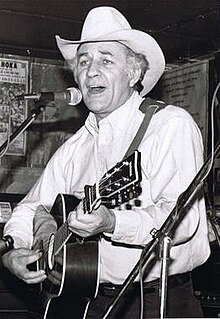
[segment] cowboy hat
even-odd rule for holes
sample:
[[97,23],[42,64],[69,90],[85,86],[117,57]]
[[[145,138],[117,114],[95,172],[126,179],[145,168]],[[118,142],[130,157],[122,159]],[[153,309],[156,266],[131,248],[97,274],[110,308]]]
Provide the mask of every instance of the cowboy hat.
[[146,33],[132,28],[124,16],[119,11],[112,7],[103,6],[92,9],[88,14],[84,22],[81,35],[81,39],[76,41],[67,40],[63,39],[58,35],[55,36],[58,46],[65,60],[71,60],[75,57],[77,50],[79,44],[90,42],[116,41],[125,45],[136,53],[142,53],[146,58],[149,64],[149,68],[146,73],[142,81],[143,89],[141,92],[141,96],[146,95],[155,85],[163,73],[165,68],[165,59],[162,51],[155,39]]

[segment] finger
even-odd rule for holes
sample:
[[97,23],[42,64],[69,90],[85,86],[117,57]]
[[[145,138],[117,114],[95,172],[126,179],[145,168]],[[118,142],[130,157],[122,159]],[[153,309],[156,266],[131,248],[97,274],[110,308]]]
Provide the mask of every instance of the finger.
[[53,270],[49,272],[48,277],[48,278],[52,278],[52,277],[58,281],[61,281],[62,279],[62,271]]
[[34,242],[33,246],[33,250],[36,251],[39,249],[40,249],[41,245],[41,241],[38,239]]
[[34,263],[39,260],[42,256],[42,252],[38,251],[36,252],[31,252],[31,253],[21,257],[20,258],[22,264],[29,265]]
[[73,226],[76,220],[76,212],[75,211],[71,211],[68,216],[68,220],[67,218],[68,224],[69,226]]
[[54,271],[53,273],[51,272],[48,276],[48,280],[55,285],[60,285],[62,278],[62,276],[57,273],[55,275]]
[[22,279],[28,284],[36,284],[41,282],[45,280],[47,277],[44,270],[39,270],[41,271],[30,271],[25,273]]
[[18,268],[17,267],[16,276],[22,280],[27,283],[37,283],[42,281],[46,279],[46,275],[44,270],[35,271],[31,271],[26,268],[27,267],[22,266]]
[[19,259],[23,259],[23,258],[27,260],[31,260],[32,262],[36,261],[42,256],[42,252],[38,249],[37,250],[21,249],[16,249],[11,251],[11,255],[18,258]]
[[76,214],[79,215],[84,215],[85,213],[83,201],[81,201],[78,205],[76,209]]

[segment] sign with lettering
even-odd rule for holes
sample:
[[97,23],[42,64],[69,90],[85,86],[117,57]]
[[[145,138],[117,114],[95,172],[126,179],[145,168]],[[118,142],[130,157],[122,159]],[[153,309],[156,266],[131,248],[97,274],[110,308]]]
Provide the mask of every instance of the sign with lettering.
[[[13,59],[0,58],[0,143],[1,145],[8,140],[10,135],[15,131],[26,118],[27,108],[26,103],[22,100],[16,99],[16,96],[23,94],[27,92],[28,80],[28,61],[24,61]],[[25,145],[26,133],[22,133],[8,147],[5,151],[7,155],[24,155],[25,151]]]
[[174,105],[179,106],[187,110],[192,116],[198,125],[201,131],[203,137],[205,149],[207,148],[208,130],[208,101],[209,79],[209,61],[201,61],[192,64],[188,64],[166,71],[161,81],[162,89],[162,94],[161,98],[166,102]]

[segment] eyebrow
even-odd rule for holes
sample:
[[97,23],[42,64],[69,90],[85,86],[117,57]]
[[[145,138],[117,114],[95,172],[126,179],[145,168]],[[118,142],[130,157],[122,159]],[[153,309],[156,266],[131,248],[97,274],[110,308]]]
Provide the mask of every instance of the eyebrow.
[[83,53],[79,53],[78,52],[77,57],[80,58],[84,56],[87,56],[89,54],[86,52],[81,52]]
[[[105,51],[101,50],[98,52],[101,53],[102,55],[106,55],[113,56],[115,55],[111,52],[109,51]],[[78,53],[78,58],[80,58],[84,56],[88,56],[89,54],[89,52],[85,51],[87,52]]]
[[114,54],[112,52],[108,51],[99,51],[101,54],[106,55],[114,56]]

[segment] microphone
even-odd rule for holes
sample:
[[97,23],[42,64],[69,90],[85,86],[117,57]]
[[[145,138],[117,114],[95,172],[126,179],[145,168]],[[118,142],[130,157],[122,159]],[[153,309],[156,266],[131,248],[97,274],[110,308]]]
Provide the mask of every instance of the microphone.
[[9,235],[7,235],[1,239],[0,240],[0,256],[1,256],[5,253],[13,249],[14,245],[14,241],[12,237]]
[[82,94],[80,90],[74,87],[67,88],[67,91],[63,92],[44,92],[27,94],[23,94],[16,97],[18,99],[23,99],[28,101],[32,100],[49,103],[50,102],[54,101],[55,102],[66,102],[70,105],[76,105],[80,103],[82,99]]

